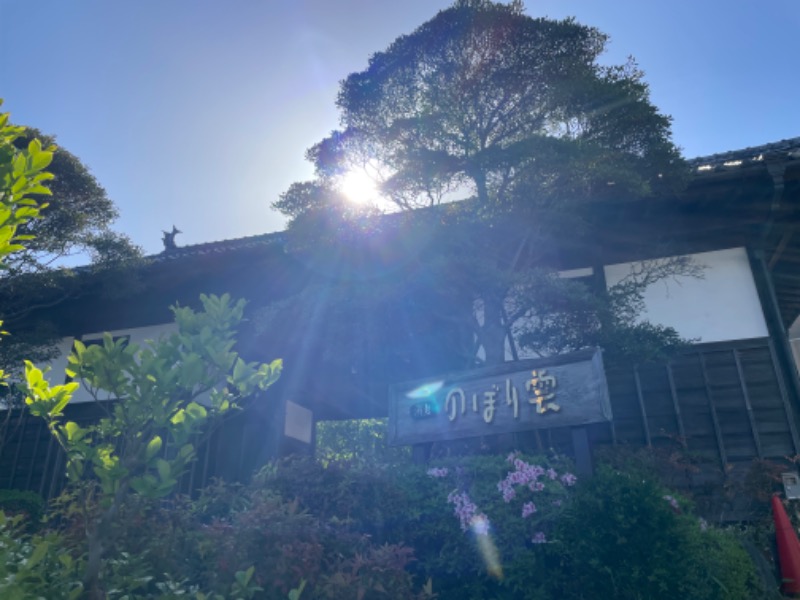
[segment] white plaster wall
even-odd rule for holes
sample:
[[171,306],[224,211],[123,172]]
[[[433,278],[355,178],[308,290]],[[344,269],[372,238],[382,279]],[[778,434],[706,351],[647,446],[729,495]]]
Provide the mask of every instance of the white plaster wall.
[[43,370],[50,368],[43,377],[53,385],[59,385],[64,383],[66,378],[65,371],[67,364],[67,357],[72,350],[74,338],[68,337],[62,339],[56,344],[57,354],[53,359],[48,362],[35,363],[37,367]]
[[[701,342],[712,342],[763,337],[769,335],[745,248],[729,249],[691,255],[692,259],[703,268],[703,278],[682,277],[661,281],[652,285],[645,291],[644,298],[646,309],[640,317],[653,323],[673,327],[681,336]],[[611,287],[630,274],[634,263],[605,266],[606,284]]]

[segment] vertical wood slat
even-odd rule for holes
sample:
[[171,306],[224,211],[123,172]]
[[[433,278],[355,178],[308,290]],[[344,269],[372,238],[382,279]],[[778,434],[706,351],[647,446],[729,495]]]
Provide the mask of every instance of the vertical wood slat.
[[725,469],[728,463],[720,426],[714,403],[706,366],[705,356],[700,351],[698,354],[700,360],[707,397],[718,446],[719,453],[723,469]]
[[39,487],[38,494],[46,500],[49,498],[45,496],[45,486],[47,479],[49,466],[52,453],[54,446],[56,443],[54,438],[50,435],[45,460],[43,466],[41,479]]
[[641,413],[647,447],[651,447],[652,443],[650,431],[645,406],[639,373],[638,364],[634,368],[634,375],[638,400]]
[[685,449],[687,446],[687,439],[684,425],[679,403],[672,367],[672,361],[668,361],[665,366],[667,374],[669,386],[675,412],[681,443],[681,444]]
[[[194,492],[194,487],[195,473],[197,469],[197,465],[196,462],[193,462],[189,470],[188,477],[188,488],[186,494],[191,497]],[[195,435],[195,440],[192,441],[195,446],[195,448],[198,448],[197,439]]]
[[759,459],[763,458],[761,442],[758,432],[754,413],[747,388],[741,362],[739,351],[735,347],[732,351],[737,371],[739,381],[744,400],[748,418],[754,441],[757,453]]
[[240,444],[236,469],[237,469],[236,478],[237,480],[245,478],[244,473],[244,465],[246,454],[249,427],[247,427],[247,423],[243,423],[242,428],[241,435],[239,436]]
[[20,410],[20,412],[17,418],[18,422],[15,428],[18,434],[18,438],[13,461],[8,485],[9,489],[14,489],[14,481],[18,471],[18,463],[23,443],[28,420],[27,417],[27,411]]
[[31,486],[34,468],[38,459],[38,450],[43,429],[45,428],[38,424],[36,431],[36,435],[32,452],[32,458],[30,466],[28,470],[28,474],[25,485],[25,489],[29,490]]
[[771,337],[768,343],[772,365],[778,384],[784,410],[789,426],[794,448],[796,454],[800,454],[800,441],[797,430],[786,387],[784,381],[781,368],[778,362],[778,358]]
[[213,437],[214,439],[214,433],[210,434],[206,441],[206,453],[204,458],[203,467],[200,483],[199,487],[202,488],[206,486],[208,482],[208,476],[209,460],[211,452]]
[[60,490],[59,485],[60,480],[59,473],[61,469],[63,451],[59,444],[56,447],[56,451],[50,484],[49,488],[45,497],[46,501],[56,496]]

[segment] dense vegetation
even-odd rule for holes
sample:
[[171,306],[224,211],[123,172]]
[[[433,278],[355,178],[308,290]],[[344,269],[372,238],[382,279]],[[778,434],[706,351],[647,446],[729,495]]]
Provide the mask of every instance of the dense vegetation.
[[[508,457],[476,456],[442,460],[434,467],[395,463],[321,463],[309,458],[288,459],[265,468],[249,485],[216,484],[194,500],[175,498],[155,503],[142,496],[127,504],[114,522],[114,540],[99,576],[108,598],[184,598],[423,599],[665,598],[683,597],[740,599],[765,597],[748,556],[732,533],[720,530],[691,515],[687,503],[639,473],[603,469],[588,481],[576,480],[563,459],[514,455]],[[82,543],[84,523],[74,488],[51,509],[51,520],[34,535],[22,531],[23,520],[5,521],[0,530],[0,590],[4,598],[80,598],[86,558]]]
[[[93,425],[67,421],[63,413],[78,383],[51,386],[40,370],[27,361],[24,397],[31,413],[44,419],[65,455],[69,487],[45,509],[29,494],[6,494],[0,514],[0,595],[4,598],[88,599],[373,599],[723,598],[763,598],[749,559],[733,535],[694,518],[685,502],[638,470],[604,468],[586,482],[575,477],[563,456],[452,456],[425,467],[377,449],[376,438],[351,455],[337,447],[320,459],[288,459],[269,464],[246,485],[218,483],[191,499],[174,495],[178,481],[195,458],[196,448],[215,421],[251,401],[278,379],[282,363],[248,364],[233,349],[244,305],[224,296],[202,298],[203,309],[174,308],[178,332],[142,347],[112,340],[87,348],[78,343],[69,369],[109,411]],[[369,148],[390,167],[384,190],[401,206],[466,185],[478,197],[478,211],[467,216],[481,227],[537,190],[549,201],[607,196],[610,179],[623,196],[644,194],[679,181],[680,168],[665,170],[677,156],[669,138],[668,121],[649,104],[647,89],[634,67],[600,68],[595,61],[605,43],[604,35],[573,23],[528,19],[517,1],[507,6],[483,0],[461,1],[373,58],[367,71],[347,78],[339,100],[347,128],[313,150],[322,181],[299,191],[326,195],[325,177]],[[0,256],[6,264],[32,240],[27,232],[46,231],[42,202],[55,150],[32,140],[0,115]],[[505,330],[514,323],[502,305],[512,287],[520,296],[547,281],[554,292],[560,284],[547,273],[524,273],[529,280],[496,276],[511,254],[534,250],[528,230],[500,253],[484,252],[485,263],[464,273],[466,307],[480,299],[486,324],[476,332],[490,361],[502,359]],[[557,331],[599,331],[614,324],[593,298],[584,300],[586,320],[567,323]],[[643,283],[637,280],[617,324],[631,316]],[[669,276],[687,267],[675,262],[648,276]],[[296,216],[318,206],[285,206]],[[500,114],[482,121],[487,101]],[[433,113],[414,114],[417,106],[435,106]],[[50,251],[43,239],[28,252]],[[554,79],[572,82],[573,86],[546,86]],[[63,205],[62,217],[77,217]]]

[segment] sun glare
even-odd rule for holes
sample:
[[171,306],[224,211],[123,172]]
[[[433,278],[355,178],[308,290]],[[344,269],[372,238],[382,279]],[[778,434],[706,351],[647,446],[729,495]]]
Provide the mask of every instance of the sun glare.
[[347,200],[355,204],[367,204],[376,200],[380,197],[374,180],[362,169],[348,171],[341,179],[339,186],[340,190]]

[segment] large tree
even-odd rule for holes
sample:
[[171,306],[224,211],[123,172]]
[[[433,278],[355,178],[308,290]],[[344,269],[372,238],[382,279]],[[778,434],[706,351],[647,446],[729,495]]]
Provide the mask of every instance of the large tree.
[[114,231],[111,226],[118,215],[117,208],[87,166],[71,152],[56,145],[54,137],[45,135],[33,128],[21,128],[22,133],[10,144],[19,151],[26,149],[32,140],[37,139],[53,150],[48,170],[53,177],[48,182],[50,196],[32,195],[44,205],[37,217],[20,225],[19,233],[30,237],[23,248],[8,256],[0,273],[0,317],[13,333],[0,346],[0,365],[11,371],[20,369],[22,357],[38,360],[48,359],[54,351],[52,344],[59,336],[53,324],[44,319],[26,323],[27,317],[33,309],[58,305],[65,299],[82,293],[85,288],[82,279],[63,266],[65,259],[78,256],[91,261],[91,266],[83,270],[103,274],[103,293],[122,294],[136,283],[130,274],[122,276],[121,269],[129,266],[141,256],[141,251],[124,235]]
[[558,21],[527,16],[520,1],[505,4],[483,0],[457,0],[452,6],[370,58],[368,68],[343,80],[338,98],[342,128],[310,149],[307,156],[316,165],[317,181],[293,185],[274,206],[293,218],[294,228],[306,235],[309,227],[330,226],[330,215],[343,213],[341,197],[336,191],[337,180],[351,169],[367,167],[378,175],[381,193],[400,209],[412,209],[462,199],[457,209],[440,212],[438,219],[449,227],[448,243],[438,245],[432,263],[441,262],[440,282],[477,307],[472,329],[489,362],[503,361],[505,341],[513,328],[528,347],[544,352],[567,350],[612,339],[675,341],[675,332],[634,322],[643,289],[658,278],[695,271],[683,260],[654,263],[605,296],[587,293],[585,286],[557,279],[544,251],[557,238],[586,227],[587,207],[593,203],[636,199],[678,191],[684,182],[685,168],[670,135],[670,119],[658,112],[649,99],[648,88],[634,62],[611,67],[599,63],[608,37],[571,19]]
[[670,139],[670,121],[649,102],[648,88],[634,63],[607,67],[598,62],[608,38],[594,28],[583,26],[571,19],[560,21],[527,17],[519,1],[507,5],[484,0],[460,0],[408,35],[399,37],[386,50],[372,55],[367,70],[349,75],[342,83],[337,102],[343,127],[311,149],[309,155],[324,178],[369,161],[381,165],[383,193],[401,207],[428,205],[453,196],[475,195],[482,204],[530,201],[532,193],[596,199],[626,194],[643,195],[681,184],[680,155]]
[[19,149],[26,147],[30,140],[37,139],[56,148],[49,170],[54,176],[50,184],[51,196],[49,204],[41,213],[41,218],[29,222],[23,226],[24,233],[35,236],[26,246],[24,250],[10,257],[7,266],[11,275],[33,272],[40,272],[58,264],[61,260],[77,254],[84,254],[95,263],[108,263],[135,256],[139,253],[126,236],[113,231],[111,226],[118,216],[118,210],[102,186],[88,168],[79,158],[64,148],[57,146],[55,138],[28,127],[24,135],[14,142]]

